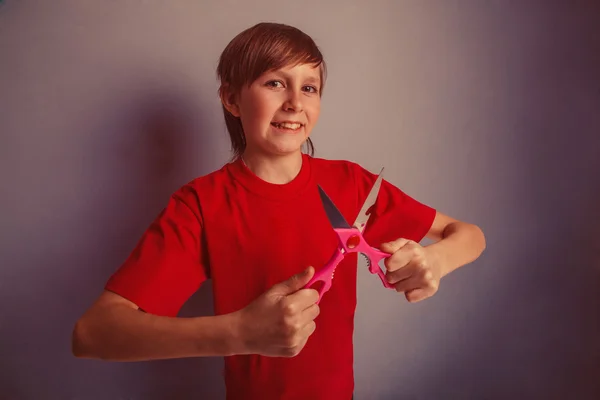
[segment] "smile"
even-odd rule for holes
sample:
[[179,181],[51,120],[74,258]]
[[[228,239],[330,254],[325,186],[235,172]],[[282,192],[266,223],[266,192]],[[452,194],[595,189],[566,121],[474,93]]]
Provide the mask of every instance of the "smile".
[[293,130],[297,130],[304,126],[303,125],[303,124],[296,122],[272,122],[271,125],[277,128],[282,129]]

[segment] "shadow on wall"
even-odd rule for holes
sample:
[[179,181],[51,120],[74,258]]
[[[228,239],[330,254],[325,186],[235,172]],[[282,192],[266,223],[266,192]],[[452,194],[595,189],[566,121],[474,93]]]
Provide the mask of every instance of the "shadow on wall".
[[[170,90],[133,93],[127,90],[81,99],[81,106],[75,114],[69,97],[56,99],[65,103],[48,122],[62,121],[22,132],[39,147],[27,168],[28,179],[22,179],[13,192],[21,199],[14,207],[15,219],[9,219],[10,242],[5,243],[0,256],[4,277],[0,282],[0,298],[5,306],[0,315],[0,397],[10,399],[161,399],[222,398],[221,360],[217,359],[193,359],[136,363],[115,363],[77,359],[72,356],[70,340],[74,323],[97,297],[109,277],[131,252],[144,231],[165,205],[174,190],[207,170],[210,165],[196,162],[197,158],[211,160],[212,140],[203,136],[208,130],[197,101],[201,96]],[[208,283],[183,307],[183,316],[212,314],[211,289]],[[12,154],[18,157],[28,149],[15,147]]]
[[[193,146],[197,134],[201,135],[204,131],[194,116],[198,114],[189,102],[166,95],[150,97],[150,101],[139,113],[141,131],[148,147],[143,151],[146,155],[146,169],[143,174],[145,187],[139,187],[141,191],[149,191],[148,197],[160,203],[148,206],[162,209],[168,196],[182,184],[195,177],[192,173],[189,177],[181,177],[188,171],[192,169],[191,165],[185,165],[198,155]],[[192,359],[155,361],[146,365],[148,372],[148,380],[138,387],[144,399],[166,399],[219,398],[223,397],[219,384],[221,380],[222,360],[216,359]],[[182,308],[179,317],[189,317],[213,314],[212,287],[208,281]],[[210,144],[210,139],[202,136],[201,145]],[[210,146],[201,146],[200,150],[202,154],[210,150]]]
[[[211,148],[211,139],[202,135],[206,132],[199,107],[190,97],[180,93],[158,91],[144,94],[121,106],[113,126],[103,126],[103,132],[93,135],[97,144],[90,152],[94,154],[91,164],[95,178],[91,184],[95,206],[86,210],[94,228],[92,243],[96,246],[86,258],[95,258],[94,262],[71,279],[88,282],[77,289],[80,295],[75,298],[93,300],[101,286],[131,252],[144,231],[166,204],[170,195],[181,186],[197,176],[206,173],[207,166],[201,166],[202,171],[195,170],[198,164],[193,159],[203,156],[207,158]],[[92,380],[79,384],[79,395],[87,396],[86,389],[110,380],[109,389],[104,388],[101,397],[155,399],[223,398],[221,383],[222,360],[216,359],[182,359],[123,364],[76,360],[74,368],[84,371],[79,373]],[[182,307],[181,316],[212,315],[212,291],[209,281]],[[95,372],[104,374],[104,378],[89,378]]]

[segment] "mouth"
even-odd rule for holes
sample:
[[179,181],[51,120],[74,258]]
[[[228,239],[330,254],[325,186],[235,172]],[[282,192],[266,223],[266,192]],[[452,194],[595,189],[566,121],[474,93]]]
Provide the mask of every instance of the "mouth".
[[305,125],[304,124],[297,122],[287,121],[283,121],[285,122],[272,122],[271,125],[276,128],[283,130],[292,131],[296,131],[303,127]]

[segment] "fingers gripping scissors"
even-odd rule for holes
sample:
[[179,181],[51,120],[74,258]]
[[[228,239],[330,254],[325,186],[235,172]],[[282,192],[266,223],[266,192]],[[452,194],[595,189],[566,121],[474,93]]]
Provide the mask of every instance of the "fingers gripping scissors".
[[337,265],[343,260],[346,254],[353,253],[360,253],[366,258],[370,274],[377,274],[386,288],[394,288],[385,278],[385,274],[379,266],[381,260],[392,255],[370,246],[365,240],[362,234],[369,219],[370,215],[370,208],[375,204],[381,186],[383,167],[367,197],[353,225],[349,225],[341,213],[322,188],[318,186],[321,201],[327,216],[331,225],[338,237],[338,244],[331,257],[324,267],[317,271],[311,280],[307,283],[305,287],[311,287],[314,283],[319,282],[324,283],[319,290],[319,302],[325,292],[330,289]]

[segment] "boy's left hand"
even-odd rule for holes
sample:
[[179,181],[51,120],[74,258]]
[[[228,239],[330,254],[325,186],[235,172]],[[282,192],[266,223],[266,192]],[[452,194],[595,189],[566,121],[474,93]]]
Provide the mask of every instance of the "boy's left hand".
[[397,292],[404,293],[406,298],[410,302],[417,302],[433,296],[437,292],[442,274],[442,268],[438,257],[428,248],[408,239],[401,238],[394,241],[382,244],[380,249],[392,255],[383,261],[387,270],[386,277],[389,283],[393,284]]

